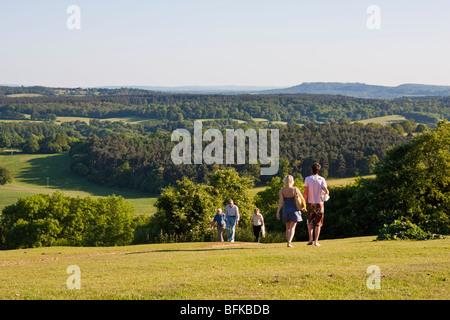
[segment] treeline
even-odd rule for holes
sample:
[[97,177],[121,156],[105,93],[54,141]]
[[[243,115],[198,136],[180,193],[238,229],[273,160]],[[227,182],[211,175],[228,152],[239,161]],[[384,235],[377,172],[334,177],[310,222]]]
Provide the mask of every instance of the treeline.
[[[219,168],[224,168],[224,165],[208,165],[204,164],[190,165],[174,165],[170,155],[175,143],[170,141],[170,132],[157,132],[146,136],[129,136],[125,134],[117,134],[100,137],[94,136],[73,144],[70,153],[72,157],[71,169],[75,173],[97,183],[140,190],[145,192],[156,193],[163,187],[174,184],[184,176],[198,183],[204,182],[208,174]],[[278,175],[283,176],[288,172],[295,174],[308,175],[311,164],[317,161],[321,162],[324,169],[324,175],[328,177],[339,177],[371,174],[378,161],[384,157],[387,148],[407,141],[411,138],[396,133],[392,128],[379,125],[366,125],[341,122],[316,126],[312,124],[304,126],[294,125],[280,127],[280,167]],[[231,165],[242,175],[250,177],[259,184],[265,184],[271,177],[260,175],[260,164]]]
[[311,165],[315,162],[320,162],[323,169],[322,174],[326,177],[336,177],[355,176],[371,174],[377,162],[384,157],[387,149],[392,146],[400,144],[408,140],[409,138],[399,134],[389,126],[353,124],[346,122],[323,124],[319,126],[312,124],[302,126],[287,126],[280,130],[280,155],[287,160],[290,166],[289,171],[295,174],[300,173],[303,177],[309,174]]
[[70,144],[77,140],[78,138],[82,138],[81,134],[72,128],[50,123],[10,122],[12,123],[0,122],[0,148],[10,148],[8,147],[23,149],[24,152],[31,153],[36,153],[40,150],[41,153],[53,153],[56,151],[50,151],[45,148],[36,147],[36,142],[38,145],[46,143],[58,143],[64,146],[64,151],[68,151],[70,148]]
[[[171,131],[184,127],[192,132],[194,123],[186,120],[178,122],[153,122],[134,124],[107,121],[91,120],[89,124],[79,121],[59,124],[22,122],[0,123],[0,148],[16,147],[27,153],[54,153],[71,151],[73,162],[72,171],[98,183],[129,188],[153,193],[158,192],[161,187],[172,184],[185,175],[196,182],[203,182],[204,178],[214,168],[209,165],[174,165],[170,157],[174,143],[170,141]],[[316,161],[322,162],[325,177],[341,177],[371,174],[377,162],[385,156],[386,149],[409,140],[412,133],[428,130],[426,126],[417,124],[413,121],[405,121],[386,126],[373,124],[365,125],[343,121],[338,123],[328,123],[317,126],[311,123],[303,126],[293,124],[272,126],[280,130],[280,176],[289,171],[304,176],[309,173],[309,166]],[[230,120],[203,121],[203,129],[218,128],[224,133],[225,129],[240,128],[245,131],[253,127]],[[234,165],[239,173],[250,177],[260,184],[266,184],[268,177],[260,176],[260,165]],[[267,123],[260,123],[252,128],[256,130],[267,127]]]
[[310,122],[317,123],[339,121],[343,120],[358,121],[375,117],[397,114],[403,115],[433,126],[440,119],[448,119],[450,115],[450,97],[434,97],[383,99],[364,99],[340,96],[320,95],[291,94],[251,95],[247,94],[231,95],[218,95],[148,93],[146,94],[112,95],[102,96],[51,96],[10,98],[6,96],[0,96],[0,116],[21,118],[25,114],[37,113],[41,115],[52,114],[59,116],[74,116],[87,117],[99,119],[113,117],[138,116],[147,119],[178,121],[186,119],[237,119],[250,121],[254,118],[263,118],[269,121],[281,121],[305,124]]

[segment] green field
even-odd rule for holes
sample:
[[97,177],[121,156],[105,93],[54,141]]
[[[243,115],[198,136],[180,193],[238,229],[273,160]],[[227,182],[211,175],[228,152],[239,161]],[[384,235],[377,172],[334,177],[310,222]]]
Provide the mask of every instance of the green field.
[[[52,193],[58,189],[68,195],[85,197],[90,196],[96,197],[112,195],[121,195],[135,206],[137,215],[144,214],[152,214],[157,210],[153,205],[156,200],[156,196],[151,196],[139,192],[110,188],[89,182],[85,178],[72,174],[69,169],[70,161],[70,156],[67,154],[36,155],[15,153],[14,155],[6,154],[0,155],[0,167],[8,168],[12,172],[14,176],[13,182],[4,186],[0,186],[0,211],[6,206],[15,203],[17,199],[24,196],[29,196],[38,193]],[[47,177],[48,179],[48,188],[47,185]]]
[[[194,243],[160,244],[94,248],[80,247],[56,247],[0,251],[0,299],[193,299],[197,300],[210,299],[300,299],[448,299],[450,295],[450,258],[449,251],[450,239],[422,241],[373,241],[374,236],[321,241],[322,247],[307,246],[303,243],[294,243],[294,248],[287,248],[284,243],[272,244],[238,243]],[[80,268],[81,289],[68,290],[67,285],[68,274],[65,270],[73,264]],[[372,275],[367,273],[368,266],[377,265],[380,271],[380,289],[370,289],[367,285],[367,279]],[[300,222],[298,228],[306,226]]]
[[356,122],[364,124],[375,123],[379,124],[384,125],[392,124],[393,123],[402,121],[407,120],[404,116],[398,115],[390,115],[388,116],[376,117],[368,119],[357,121],[353,121]]

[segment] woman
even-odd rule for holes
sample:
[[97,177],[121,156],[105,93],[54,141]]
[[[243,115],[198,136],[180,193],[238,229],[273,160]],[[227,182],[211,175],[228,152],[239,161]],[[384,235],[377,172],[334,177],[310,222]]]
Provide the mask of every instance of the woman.
[[277,219],[280,220],[280,210],[283,205],[283,222],[286,226],[286,233],[287,247],[293,247],[291,243],[295,233],[295,229],[297,222],[302,221],[301,212],[296,207],[294,200],[295,195],[300,192],[297,188],[293,186],[294,182],[294,178],[290,175],[288,175],[284,178],[285,188],[280,189],[279,196],[279,200],[277,212]]
[[251,220],[251,223],[255,237],[255,241],[258,242],[260,241],[260,234],[264,225],[264,221],[263,217],[260,213],[258,208],[257,207],[254,211],[254,215],[253,213]]

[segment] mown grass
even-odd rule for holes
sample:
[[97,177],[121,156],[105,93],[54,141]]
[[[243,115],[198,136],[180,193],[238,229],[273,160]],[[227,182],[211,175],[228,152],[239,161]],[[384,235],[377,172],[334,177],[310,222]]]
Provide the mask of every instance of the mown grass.
[[[322,247],[307,246],[303,243],[294,243],[294,248],[288,248],[283,244],[225,243],[191,243],[142,245],[119,247],[91,248],[56,247],[0,251],[0,299],[139,299],[176,300],[189,299],[201,300],[208,299],[385,299],[448,299],[450,292],[450,260],[448,239],[425,241],[395,241],[375,242],[373,237],[321,240]],[[68,276],[66,270],[69,265],[78,265],[81,271],[81,290],[69,290],[66,283]],[[370,265],[377,265],[381,271],[381,289],[369,289],[366,284],[368,278],[367,269]]]
[[15,153],[14,155],[6,154],[0,154],[0,167],[8,168],[14,175],[13,182],[4,186],[0,186],[0,211],[6,206],[14,203],[21,197],[28,196],[39,193],[52,193],[58,189],[68,195],[85,197],[90,196],[96,197],[112,195],[113,194],[122,196],[133,204],[136,210],[136,215],[145,214],[153,214],[157,209],[153,206],[156,200],[156,195],[152,196],[139,192],[106,187],[88,181],[84,178],[71,173],[69,168],[70,164],[70,156],[67,154],[52,154],[48,155]]

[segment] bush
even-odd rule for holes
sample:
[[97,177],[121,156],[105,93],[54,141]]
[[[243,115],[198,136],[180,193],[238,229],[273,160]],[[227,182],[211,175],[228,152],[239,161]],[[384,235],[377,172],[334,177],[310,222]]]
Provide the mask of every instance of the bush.
[[71,198],[58,191],[50,195],[41,194],[20,198],[17,203],[4,208],[0,223],[0,249],[11,249],[60,245],[77,246],[109,246],[130,244],[133,239],[136,222],[132,214],[134,207],[122,197],[112,196],[96,199],[90,197],[82,198]]
[[6,168],[0,167],[0,185],[4,185],[8,183],[11,183],[13,179],[13,176],[11,172],[7,169]]
[[442,238],[442,236],[433,234],[424,231],[419,227],[408,220],[395,220],[392,224],[388,225],[384,225],[379,234],[376,240],[403,240],[407,239],[418,240],[426,240],[436,238]]

